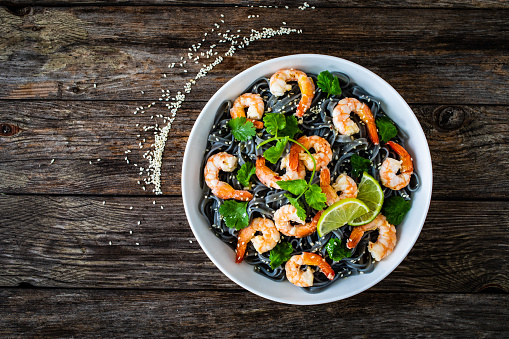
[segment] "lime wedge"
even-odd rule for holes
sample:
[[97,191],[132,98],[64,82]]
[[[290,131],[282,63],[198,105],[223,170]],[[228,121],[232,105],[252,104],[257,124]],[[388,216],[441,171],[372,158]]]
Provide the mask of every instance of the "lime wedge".
[[384,199],[384,195],[381,187],[379,183],[371,176],[365,172],[358,187],[358,192],[357,199],[361,200],[367,205],[370,210],[369,212],[347,223],[352,226],[358,226],[366,224],[372,221],[379,213],[382,207]]
[[341,200],[328,207],[322,214],[318,222],[317,227],[318,235],[321,237],[330,232],[343,226],[358,217],[370,211],[367,205],[359,199],[350,198]]

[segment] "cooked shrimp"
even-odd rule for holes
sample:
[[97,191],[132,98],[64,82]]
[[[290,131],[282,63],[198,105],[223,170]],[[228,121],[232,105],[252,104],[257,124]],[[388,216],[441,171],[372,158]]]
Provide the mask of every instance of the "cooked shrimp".
[[240,96],[235,100],[230,111],[231,118],[246,117],[245,107],[248,107],[247,116],[247,120],[253,122],[255,128],[259,129],[263,128],[263,122],[259,121],[262,117],[264,112],[264,104],[263,100],[259,94],[245,93]]
[[[322,168],[326,167],[332,159],[332,151],[330,145],[327,140],[318,136],[315,135],[311,136],[304,136],[300,137],[297,141],[304,146],[308,150],[312,148],[317,152],[312,154],[315,160],[316,164],[316,170],[318,171]],[[298,159],[304,162],[305,167],[310,171],[312,171],[314,167],[313,162],[310,156],[298,144],[293,144],[290,151],[291,156],[290,161],[291,159],[290,166],[292,170],[296,170],[297,163],[295,161],[297,153]]]
[[355,248],[366,231],[377,229],[379,230],[379,235],[375,243],[369,241],[368,250],[376,261],[379,261],[388,256],[394,249],[397,240],[395,227],[388,222],[385,216],[379,214],[373,221],[365,225],[354,227],[346,246],[350,249]]
[[[292,205],[285,205],[278,209],[274,214],[274,220],[276,228],[283,234],[289,236],[293,236],[297,238],[301,238],[309,235],[316,231],[318,221],[323,211],[319,211],[313,218],[310,222],[306,223],[297,216],[297,209]],[[292,225],[290,221],[294,221],[302,225]]]
[[[391,141],[386,142],[400,157],[402,159],[399,161],[395,159],[387,157],[382,164],[380,171],[381,182],[385,186],[393,190],[399,190],[405,187],[409,184],[413,170],[413,165],[411,156],[408,153],[402,146]],[[398,175],[398,170],[401,173]]]
[[315,85],[312,79],[303,72],[295,69],[281,69],[272,75],[270,79],[270,92],[277,97],[284,95],[285,92],[291,90],[292,86],[286,83],[290,81],[297,81],[302,95],[295,114],[298,117],[302,117],[310,107],[315,93]]
[[[236,263],[242,263],[248,243],[251,241],[258,253],[263,253],[272,249],[276,246],[280,239],[280,234],[272,220],[264,218],[254,218],[248,227],[241,229],[238,235],[236,254]],[[257,231],[261,232],[263,234],[261,235],[254,236]]]
[[285,266],[286,274],[287,279],[293,284],[300,287],[309,287],[313,286],[314,270],[309,266],[306,271],[300,269],[302,265],[317,266],[326,276],[330,280],[334,280],[335,272],[331,267],[320,255],[308,252],[304,252],[300,255],[295,255],[289,260],[287,262]]
[[368,106],[365,104],[354,98],[345,98],[338,102],[338,103],[335,107],[332,114],[333,118],[333,123],[340,133],[344,135],[351,135],[359,132],[359,128],[355,122],[350,119],[350,114],[353,110],[367,126],[370,139],[375,145],[379,144],[379,140],[375,120]]
[[279,184],[278,186],[277,181],[283,181],[301,179],[305,178],[306,171],[303,163],[297,160],[298,163],[297,168],[294,172],[287,164],[290,160],[283,159],[281,164],[282,168],[286,168],[286,173],[281,176],[276,173],[266,166],[265,162],[265,158],[262,156],[258,156],[256,163],[256,174],[259,180],[265,185],[273,188],[280,189]]
[[224,152],[220,152],[211,156],[207,161],[204,171],[205,181],[207,185],[212,191],[214,195],[221,199],[232,199],[244,201],[252,200],[253,196],[250,192],[241,190],[235,190],[232,186],[225,182],[220,181],[218,177],[220,170],[227,172],[232,172],[237,166],[237,157]]
[[[340,200],[348,198],[356,198],[358,193],[357,186],[354,180],[346,174],[342,174],[336,179],[336,183],[330,185],[330,172],[328,168],[322,168],[320,175],[320,186],[327,199],[327,205],[329,206]],[[337,192],[341,190],[341,193],[338,197]]]

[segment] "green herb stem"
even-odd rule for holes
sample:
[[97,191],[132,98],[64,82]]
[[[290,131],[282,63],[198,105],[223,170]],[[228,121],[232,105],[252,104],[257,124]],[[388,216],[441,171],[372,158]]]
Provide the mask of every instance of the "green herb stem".
[[266,144],[273,141],[281,139],[280,137],[275,136],[271,138],[264,141],[255,147],[257,148],[257,149]]

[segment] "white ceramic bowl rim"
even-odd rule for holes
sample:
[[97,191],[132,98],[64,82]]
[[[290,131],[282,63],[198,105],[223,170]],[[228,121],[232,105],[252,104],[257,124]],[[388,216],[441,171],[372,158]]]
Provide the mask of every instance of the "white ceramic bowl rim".
[[[432,181],[431,157],[424,133],[417,119],[410,108],[397,91],[376,74],[357,64],[337,57],[314,54],[298,54],[272,59],[253,66],[237,75],[220,88],[204,107],[191,132],[187,144],[182,167],[182,190],[184,206],[191,229],[202,248],[215,265],[234,282],[246,289],[262,297],[282,303],[305,305],[320,304],[339,300],[352,296],[369,288],[383,279],[401,263],[416,242],[425,220],[431,199]],[[412,208],[398,228],[398,242],[392,254],[376,264],[375,270],[370,274],[358,275],[339,280],[322,292],[315,294],[310,294],[287,282],[275,282],[254,272],[251,264],[234,264],[234,252],[213,234],[207,220],[199,213],[198,204],[202,191],[199,185],[199,170],[206,144],[207,139],[216,111],[224,100],[233,100],[255,80],[262,76],[269,76],[281,68],[293,68],[317,74],[323,70],[343,72],[372,95],[380,99],[384,110],[410,137],[405,146],[414,158],[414,167],[420,178],[421,186],[413,195]]]

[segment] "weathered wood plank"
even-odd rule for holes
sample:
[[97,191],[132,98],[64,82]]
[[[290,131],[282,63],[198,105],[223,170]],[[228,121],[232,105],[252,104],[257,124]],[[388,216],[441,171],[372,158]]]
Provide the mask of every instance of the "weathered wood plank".
[[[207,100],[215,90],[240,71],[261,61],[293,53],[320,53],[343,57],[369,68],[387,80],[411,103],[508,104],[509,79],[507,50],[509,49],[507,11],[457,10],[367,9],[318,9],[305,11],[284,9],[196,7],[171,8],[153,7],[105,7],[98,11],[93,7],[65,8],[37,8],[24,16],[17,16],[0,9],[0,98],[111,100],[158,98],[161,89],[182,90],[186,81],[197,73],[203,62],[209,63],[211,59],[201,58],[197,65],[186,56],[193,44],[204,43],[200,51],[205,52],[211,44],[217,44],[216,50],[221,56],[230,48],[230,43],[219,43],[216,33],[231,30],[231,34],[249,35],[251,29],[291,27],[303,30],[302,34],[283,35],[273,39],[255,42],[225,60],[200,81],[188,96],[188,100]],[[168,64],[180,61],[181,56],[190,61],[185,66],[187,74],[180,67],[168,68]]]
[[[292,8],[302,7],[310,11],[312,7],[321,8],[335,8],[368,7],[375,8],[379,7],[400,8],[475,8],[498,9],[509,8],[509,5],[504,0],[477,0],[473,1],[457,0],[441,0],[432,2],[421,0],[407,0],[403,1],[383,0],[378,0],[374,1],[364,0],[350,1],[346,2],[341,0],[312,0],[307,2],[310,7],[304,7],[303,2],[297,3],[293,0],[266,1],[260,0],[255,2],[247,0],[202,0],[198,1],[190,0],[106,0],[41,0],[37,2],[37,6],[63,6],[92,5],[99,6],[104,5],[109,6],[113,5],[122,6],[145,6],[149,5],[168,6],[230,6],[253,7],[266,6],[273,8],[278,8],[288,6]],[[25,0],[1,0],[0,6],[10,6],[10,9],[15,13],[20,11],[19,6],[32,6],[33,2]]]
[[[56,287],[210,289],[226,288],[236,290],[241,289],[223,275],[204,254],[189,228],[180,198],[158,197],[154,206],[152,197],[112,197],[0,196],[0,210],[5,211],[0,228],[0,268],[0,286],[16,286],[23,282],[39,287]],[[451,202],[437,201],[432,203],[428,217],[417,243],[402,264],[391,275],[370,290],[384,292],[478,292],[486,289],[509,293],[509,262],[503,259],[508,256],[509,227],[508,202]]]
[[[509,329],[508,325],[509,295],[404,294],[400,293],[363,293],[345,300],[325,305],[303,306],[286,305],[268,301],[248,293],[203,291],[189,292],[160,291],[44,290],[3,289],[0,293],[0,336],[48,336],[71,337],[78,336],[125,337],[166,336],[175,337],[193,337],[202,336],[223,338],[228,337],[273,337],[288,336],[308,337],[339,332],[348,337],[381,338],[432,337],[505,337]],[[359,319],[369,319],[367,326],[359,326]]]
[[[21,128],[22,132],[10,137],[0,137],[0,156],[3,160],[0,166],[0,192],[10,193],[95,194],[152,194],[152,186],[146,186],[146,192],[137,182],[147,178],[146,174],[139,176],[140,167],[148,168],[148,161],[142,157],[153,142],[153,130],[144,131],[143,126],[154,126],[156,120],[162,124],[160,117],[150,118],[155,114],[167,114],[162,105],[134,115],[135,107],[146,106],[151,102],[50,102],[0,101],[0,124],[8,123]],[[505,199],[509,190],[509,177],[500,174],[509,172],[509,119],[507,106],[464,106],[412,105],[428,139],[432,156],[434,175],[434,197],[444,199],[472,198],[483,199]],[[165,194],[181,195],[180,187],[182,158],[188,135],[205,102],[186,102],[176,117],[164,153],[162,172],[162,189]],[[128,156],[129,164],[124,160]]]

